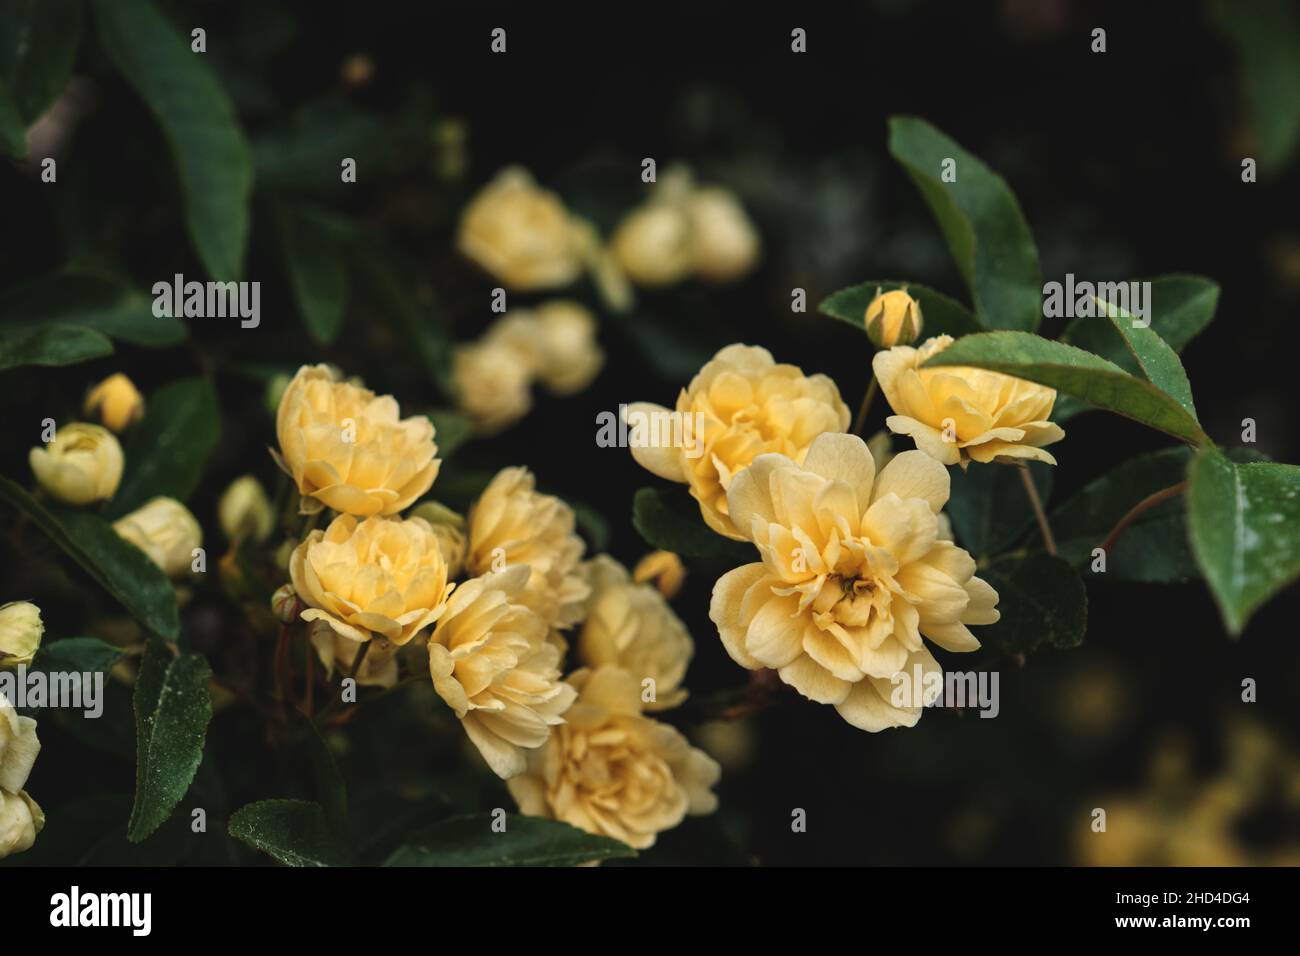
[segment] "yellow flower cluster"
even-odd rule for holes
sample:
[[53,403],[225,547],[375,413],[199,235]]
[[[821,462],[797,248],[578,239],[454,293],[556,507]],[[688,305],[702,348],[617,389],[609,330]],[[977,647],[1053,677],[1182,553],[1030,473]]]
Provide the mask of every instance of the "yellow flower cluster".
[[531,386],[536,381],[553,394],[567,397],[585,389],[602,369],[605,356],[596,341],[596,322],[590,311],[578,303],[566,300],[555,300],[531,309],[517,309],[506,313],[476,342],[459,345],[453,354],[452,377],[461,410],[471,417],[482,434],[496,434],[525,416],[532,408]]
[[[642,846],[687,813],[711,810],[717,767],[673,730],[643,713],[679,704],[694,644],[655,586],[635,582],[624,568],[603,554],[586,563],[572,508],[558,498],[538,492],[533,475],[523,467],[504,468],[487,484],[464,518],[435,501],[420,501],[405,518],[401,512],[432,485],[437,468],[433,429],[426,418],[403,419],[393,398],[380,398],[319,368],[303,368],[285,391],[277,417],[281,457],[301,491],[337,513],[324,528],[308,532],[288,558],[293,594],[277,593],[277,611],[298,614],[327,673],[344,672],[362,685],[393,686],[400,677],[404,647],[421,647],[434,691],[459,719],[469,740],[496,774],[510,781],[524,812],[547,815]],[[602,676],[589,687],[583,670],[565,680],[566,630],[576,633],[576,659]],[[564,792],[581,792],[581,799],[537,798],[527,786],[539,773]]]

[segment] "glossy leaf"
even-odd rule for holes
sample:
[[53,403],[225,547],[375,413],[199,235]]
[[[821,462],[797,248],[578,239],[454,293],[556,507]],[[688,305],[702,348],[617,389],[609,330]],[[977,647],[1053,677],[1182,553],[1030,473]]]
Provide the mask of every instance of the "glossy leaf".
[[636,851],[622,842],[588,833],[562,822],[528,816],[506,815],[504,832],[495,832],[493,814],[455,818],[432,825],[409,840],[388,857],[385,866],[452,867],[477,866],[574,866],[607,859],[636,856]]
[[229,833],[250,846],[268,854],[285,866],[318,867],[347,865],[349,857],[347,847],[338,839],[323,808],[317,803],[298,800],[275,799],[257,802],[242,807],[231,816],[228,826]]
[[186,653],[175,657],[166,642],[154,638],[147,646],[136,682],[134,701],[137,743],[136,795],[127,835],[132,842],[140,842],[156,830],[169,816],[188,790],[202,759],[207,727],[213,713],[209,690],[210,668],[202,656]]
[[48,325],[37,327],[0,328],[0,371],[23,366],[57,367],[71,365],[108,355],[113,352],[113,345],[105,335],[92,329],[68,325]]
[[1254,612],[1273,595],[1300,576],[1300,538],[1294,530],[1300,526],[1300,466],[1256,462],[1237,464],[1216,448],[1202,450],[1191,463],[1187,496],[1189,531],[1193,551],[1231,635],[1239,635]]
[[144,626],[154,633],[169,640],[179,638],[179,620],[174,588],[162,571],[139,549],[122,539],[107,521],[95,514],[67,509],[47,509],[30,496],[23,488],[7,478],[0,477],[0,499],[25,515],[54,543],[78,564]]
[[220,281],[240,280],[249,230],[249,204],[252,188],[252,160],[232,104],[203,56],[192,53],[189,43],[151,0],[98,0],[94,3],[101,46],[110,61],[145,102],[162,127],[177,166],[189,235],[210,278]]
[[926,362],[927,367],[962,365],[986,368],[1043,384],[1196,445],[1209,444],[1209,439],[1194,416],[1175,399],[1152,384],[1128,373],[1113,363],[1075,347],[1022,332],[997,332],[966,336]]
[[[896,117],[890,120],[889,151],[906,169],[937,220],[959,270],[970,291],[981,323],[985,328],[1033,331],[1038,327],[1042,312],[1042,278],[1034,240],[1015,196],[1005,181],[985,164],[928,123],[916,117]],[[945,162],[953,159],[954,182],[943,181]]]
[[333,220],[324,218],[307,208],[285,208],[278,213],[282,249],[295,301],[306,328],[316,342],[326,345],[334,340],[341,329],[346,309],[350,282],[347,251],[344,241],[335,230]]
[[15,109],[26,127],[35,122],[65,89],[71,74],[80,40],[82,15],[80,0],[7,0],[0,22],[0,81],[10,92]]
[[91,328],[116,340],[145,347],[158,348],[179,344],[186,338],[186,327],[179,318],[154,315],[152,298],[113,278],[75,273],[59,273],[27,281],[0,295],[0,321],[13,326],[40,326],[56,323]]
[[[997,554],[1019,541],[1036,522],[1018,466],[996,464],[970,466],[964,473],[959,469],[950,469],[951,495],[945,510],[951,520],[957,542],[976,557]],[[1053,466],[1037,462],[1028,465],[1040,498],[1045,504],[1050,498],[1054,472]]]
[[635,493],[633,504],[633,524],[644,540],[656,548],[673,552],[684,557],[721,557],[734,558],[737,564],[757,560],[757,554],[749,544],[725,538],[708,527],[700,516],[698,504],[685,489],[642,488]]

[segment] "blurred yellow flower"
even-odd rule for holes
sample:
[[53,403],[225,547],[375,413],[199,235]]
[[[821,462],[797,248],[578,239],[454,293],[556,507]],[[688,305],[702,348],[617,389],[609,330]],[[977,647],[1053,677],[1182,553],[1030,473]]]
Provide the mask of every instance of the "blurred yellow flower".
[[440,467],[432,422],[422,414],[401,420],[398,402],[391,396],[382,396],[352,383],[337,382],[327,366],[303,366],[285,390],[277,414],[277,432],[283,463],[302,495],[313,497],[338,512],[359,516],[392,515],[404,509],[430,488]]
[[[824,432],[843,431],[849,426],[849,412],[832,380],[823,374],[807,376],[796,366],[776,363],[770,352],[760,347],[735,344],[725,347],[702,368],[677,398],[675,416],[690,440],[677,443],[668,441],[632,442],[632,453],[637,462],[662,479],[687,483],[706,523],[718,533],[741,541],[746,529],[737,529],[730,520],[726,493],[735,475],[762,453],[781,453],[800,463],[813,439]],[[634,403],[627,408],[629,423],[636,414],[652,421],[674,413],[654,403]]]
[[568,680],[579,696],[543,747],[528,754],[527,771],[507,781],[510,792],[524,814],[561,820],[589,832],[618,839],[640,850],[653,845],[659,833],[677,826],[686,816],[713,813],[718,803],[711,789],[721,775],[717,762],[693,746],[675,729],[641,714],[638,680],[618,667],[606,666],[574,673]]
[[436,692],[454,710],[469,737],[493,771],[503,778],[511,778],[525,769],[525,751],[543,746],[577,694],[572,687],[561,681],[561,650],[548,640],[548,625],[518,599],[530,576],[528,567],[516,564],[503,571],[476,577],[456,588],[428,641],[429,669]]
[[218,503],[218,515],[220,524],[227,539],[232,542],[248,539],[257,542],[266,541],[275,527],[275,518],[270,500],[259,481],[253,475],[244,475],[232,482],[223,493]]
[[41,642],[44,628],[39,607],[29,602],[17,601],[0,605],[0,669],[30,664]]
[[97,416],[105,427],[119,433],[142,417],[144,412],[144,399],[134,384],[125,374],[115,373],[102,381],[88,392],[83,413],[88,416]]
[[692,268],[696,275],[707,281],[721,283],[735,281],[750,271],[759,259],[761,245],[758,233],[734,194],[723,188],[709,187],[695,190],[686,202],[692,230]]
[[1042,448],[1065,437],[1062,428],[1049,420],[1056,396],[1053,389],[993,371],[955,366],[920,368],[923,363],[953,343],[952,337],[944,335],[929,339],[918,348],[899,346],[875,354],[873,369],[884,394],[895,414],[886,419],[886,425],[893,433],[910,435],[918,448],[946,465],[1003,460],[1033,460],[1056,464],[1054,456]]
[[463,516],[436,501],[425,501],[416,506],[412,511],[410,516],[420,518],[428,522],[437,540],[447,567],[448,578],[457,578],[462,574],[467,546],[466,521]]
[[195,550],[201,546],[203,537],[201,526],[185,506],[175,499],[159,496],[115,522],[113,526],[118,535],[141,550],[169,577],[176,578],[189,573],[193,564]]
[[511,290],[529,291],[566,286],[580,277],[584,267],[582,227],[555,194],[539,187],[526,170],[512,166],[502,171],[474,197],[462,214],[457,241],[459,250]]
[[814,440],[801,467],[784,455],[762,455],[732,482],[728,496],[733,521],[758,548],[762,560],[727,572],[715,585],[710,610],[727,652],[744,668],[776,668],[782,680],[813,701],[832,704],[848,723],[871,732],[918,722],[922,700],[896,698],[895,674],[936,673],[940,667],[922,641],[922,635],[951,652],[974,651],[980,644],[966,627],[998,621],[997,593],[974,573],[976,564],[967,552],[939,538],[938,514],[949,496],[949,474],[937,461],[918,451],[903,452],[877,475],[871,455],[860,437],[827,433]]
[[588,386],[604,365],[604,354],[596,341],[596,321],[591,312],[579,303],[566,300],[554,300],[536,308],[535,319],[537,329],[538,359],[535,369],[536,378],[552,393],[562,396],[576,394]]
[[401,519],[376,516],[360,520],[350,515],[340,515],[323,531],[315,530],[294,550],[290,563],[290,576],[300,599],[309,606],[301,615],[302,621],[322,621],[343,638],[360,643],[378,635],[397,647],[405,644],[440,616],[453,586],[448,583],[447,569],[438,541],[428,523],[420,518]]
[[638,284],[650,287],[667,285],[683,280],[692,268],[691,222],[686,210],[679,202],[651,201],[630,211],[618,226],[610,242],[610,254],[621,271]]
[[516,599],[536,612],[550,628],[568,628],[581,620],[590,588],[584,580],[580,565],[584,548],[583,540],[575,533],[575,518],[572,509],[560,499],[536,492],[534,476],[524,467],[505,468],[493,478],[468,515],[469,541],[465,565],[469,575],[477,576],[518,564],[527,565],[531,570],[529,579]]
[[113,433],[101,426],[87,423],[71,423],[58,429],[52,441],[48,444],[32,448],[29,453],[29,464],[40,486],[57,500],[70,505],[83,505],[109,498],[115,493],[122,477],[124,458],[121,446]]
[[633,579],[639,583],[653,583],[666,599],[672,600],[680,590],[686,575],[686,570],[679,556],[672,552],[659,550],[649,553],[638,562],[633,571]]
[[487,340],[477,343],[456,346],[452,361],[452,379],[459,409],[473,420],[479,433],[489,435],[498,433],[526,416],[532,407],[531,381],[532,373],[527,360],[515,349],[500,341]]
[[687,691],[681,685],[694,651],[693,642],[685,626],[654,587],[634,582],[624,567],[608,555],[599,555],[584,565],[591,590],[586,618],[578,632],[577,649],[579,659],[585,666],[617,665],[641,682],[652,681],[651,699],[647,700],[643,682],[644,709],[650,711],[665,710],[679,705],[687,698]]

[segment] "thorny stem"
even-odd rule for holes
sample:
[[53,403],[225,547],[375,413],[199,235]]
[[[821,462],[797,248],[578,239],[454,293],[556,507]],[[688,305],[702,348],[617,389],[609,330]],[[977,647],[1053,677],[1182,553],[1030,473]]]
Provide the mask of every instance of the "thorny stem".
[[1053,556],[1057,553],[1056,544],[1032,475],[1026,462],[1022,461],[1017,464],[1029,500],[1037,521],[1047,552]]
[[1184,481],[1153,493],[1135,504],[1117,523],[1100,546],[1103,552],[1109,553],[1117,542],[1121,534],[1145,512],[1156,505],[1179,495],[1186,489],[1188,482]]
[[869,411],[878,390],[878,383],[873,370],[865,395],[856,415],[851,434],[861,435]]

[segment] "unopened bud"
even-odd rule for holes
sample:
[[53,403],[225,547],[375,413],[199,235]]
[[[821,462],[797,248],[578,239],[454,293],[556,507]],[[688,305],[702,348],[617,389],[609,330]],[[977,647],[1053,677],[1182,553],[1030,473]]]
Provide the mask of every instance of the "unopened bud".
[[271,599],[271,610],[276,619],[285,624],[291,624],[298,620],[305,606],[297,594],[292,584],[286,583],[275,591]]
[[865,314],[866,330],[871,341],[881,348],[890,348],[900,345],[909,345],[917,339],[923,326],[923,318],[919,304],[903,288],[881,294],[878,288],[877,294],[868,307]]

